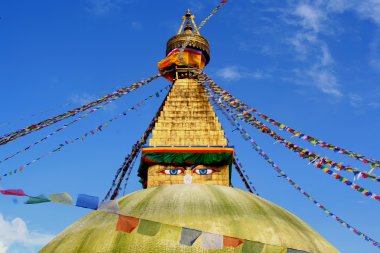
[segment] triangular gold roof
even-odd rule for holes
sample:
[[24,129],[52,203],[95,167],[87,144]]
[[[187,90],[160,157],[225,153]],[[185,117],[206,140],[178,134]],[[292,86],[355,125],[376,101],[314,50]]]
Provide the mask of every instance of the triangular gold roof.
[[169,94],[153,131],[152,137],[150,140],[150,146],[227,146],[227,141],[225,137],[220,123],[207,97],[204,89],[202,85],[198,80],[186,78],[176,80]]

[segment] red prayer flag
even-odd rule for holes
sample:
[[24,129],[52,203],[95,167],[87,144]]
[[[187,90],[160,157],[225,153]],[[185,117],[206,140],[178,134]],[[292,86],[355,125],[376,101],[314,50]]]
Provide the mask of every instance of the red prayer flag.
[[0,194],[1,193],[5,195],[21,196],[27,196],[22,189],[10,189],[6,190],[0,190]]
[[237,238],[225,236],[223,238],[223,242],[225,247],[233,247],[233,248],[237,247],[243,243],[243,240]]
[[131,233],[138,225],[139,223],[139,219],[134,217],[119,215],[118,218],[118,222],[116,227],[116,231],[123,232]]

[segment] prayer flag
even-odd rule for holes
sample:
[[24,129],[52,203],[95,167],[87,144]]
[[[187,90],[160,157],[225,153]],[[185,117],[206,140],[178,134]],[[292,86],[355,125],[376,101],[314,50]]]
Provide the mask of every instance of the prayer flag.
[[35,197],[29,197],[29,199],[24,203],[27,204],[35,204],[47,202],[50,202],[50,199],[49,199],[45,196],[42,194],[40,195],[39,195]]
[[232,237],[224,236],[223,241],[224,246],[227,247],[237,247],[243,243],[243,240],[236,238]]
[[98,210],[104,211],[109,213],[113,213],[117,214],[119,212],[119,208],[118,201],[116,200],[111,200],[100,204]]
[[54,194],[50,194],[49,197],[51,201],[51,202],[55,203],[71,205],[74,205],[74,203],[71,197],[68,193],[64,192],[62,193]]
[[181,235],[180,244],[190,246],[192,246],[194,243],[198,238],[201,234],[202,232],[198,230],[186,228],[184,226],[182,229]]
[[9,189],[5,190],[0,190],[0,194],[1,193],[4,195],[21,196],[27,196],[22,189]]
[[287,251],[287,253],[306,253],[308,252],[304,251],[293,249],[288,248]]
[[262,243],[246,240],[244,240],[244,243],[242,249],[242,253],[262,252],[263,248],[264,248],[264,244]]
[[205,249],[223,249],[223,235],[220,235],[206,232],[202,232],[202,247]]
[[140,223],[138,229],[138,233],[149,236],[153,236],[157,234],[159,232],[161,225],[160,223],[148,220],[142,219],[140,219]]
[[263,250],[262,252],[280,253],[288,253],[287,248],[283,246],[267,245],[265,245]]
[[139,219],[134,217],[119,215],[118,218],[117,226],[116,227],[116,231],[123,232],[131,233],[138,225],[139,223]]
[[77,199],[76,206],[86,208],[97,210],[98,209],[99,197],[87,195],[85,194],[79,194]]
[[164,240],[179,241],[181,237],[181,228],[179,227],[166,224],[161,224],[161,229],[159,234],[162,239]]

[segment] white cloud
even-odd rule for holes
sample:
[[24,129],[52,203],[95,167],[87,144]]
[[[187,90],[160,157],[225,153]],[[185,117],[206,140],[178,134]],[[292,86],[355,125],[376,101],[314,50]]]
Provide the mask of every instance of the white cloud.
[[83,94],[76,94],[72,96],[69,98],[69,102],[70,102],[76,105],[81,106],[97,99],[96,98],[94,95],[90,95],[90,94],[85,93]]
[[133,2],[130,0],[88,0],[88,4],[86,10],[90,13],[96,16],[104,16],[116,11],[120,11],[125,3],[126,4]]
[[328,25],[329,21],[327,13],[319,5],[320,1],[308,4],[304,1],[293,6],[291,11],[288,11],[288,22],[298,28],[296,32],[288,39],[288,43],[292,46],[297,54],[296,57],[305,63],[302,67],[296,69],[295,73],[298,74],[296,82],[313,86],[326,94],[336,98],[343,96],[338,80],[334,72],[334,60],[330,52],[328,45],[321,38],[321,34],[329,32],[331,28]]
[[224,67],[219,70],[217,74],[218,76],[228,80],[237,80],[241,78],[241,74],[237,67]]
[[254,79],[266,79],[270,77],[270,75],[266,73],[259,71],[252,71],[254,72],[244,69],[246,68],[236,66],[232,66],[230,67],[226,67],[222,68],[218,71],[216,75],[225,79],[229,81],[243,79],[243,78]]
[[369,95],[368,94],[364,95],[365,96],[353,93],[351,94],[349,94],[348,97],[350,103],[352,107],[362,109],[375,109],[373,110],[380,108],[380,102],[378,102],[380,97],[380,95],[375,93],[373,93]]
[[0,253],[6,253],[10,246],[14,244],[21,243],[24,247],[39,246],[47,244],[54,236],[50,234],[46,234],[34,231],[29,231],[27,225],[23,219],[17,217],[9,221],[4,218],[2,214],[0,214]]
[[322,22],[326,19],[322,11],[321,11],[313,6],[305,4],[301,4],[295,7],[294,14],[295,15],[299,17],[301,22],[299,23],[306,29],[310,29],[314,31],[315,32],[319,32],[321,28],[322,24]]
[[375,37],[375,39],[371,42],[370,47],[370,66],[377,71],[379,71],[380,73],[380,33],[378,33]]
[[357,1],[354,1],[357,3],[356,6],[353,6],[354,10],[356,10],[359,14],[361,17],[370,19],[379,25],[380,25],[380,1],[378,0],[361,0]]
[[133,21],[132,23],[131,21],[131,25],[132,29],[133,29],[137,31],[138,31],[142,30],[142,25],[141,23],[137,21]]

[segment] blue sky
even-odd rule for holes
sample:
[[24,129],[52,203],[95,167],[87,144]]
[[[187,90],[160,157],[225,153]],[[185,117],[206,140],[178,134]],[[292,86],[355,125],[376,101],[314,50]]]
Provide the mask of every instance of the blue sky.
[[[219,84],[241,100],[272,117],[308,134],[368,156],[379,158],[380,88],[380,2],[376,0],[257,1],[231,1],[207,23],[201,32],[211,43],[211,60],[205,71]],[[0,62],[1,112],[0,133],[11,131],[67,110],[137,81],[156,74],[158,61],[164,58],[166,41],[176,33],[185,10],[190,7],[198,23],[217,5],[219,1],[145,1],[123,0],[43,1],[15,1],[0,1]],[[160,96],[111,124],[106,130],[40,161],[25,169],[25,173],[5,178],[0,184],[4,188],[22,188],[31,195],[46,194],[66,191],[76,198],[77,193],[104,196],[116,171],[133,144],[139,139],[162,100]],[[255,130],[247,127],[252,136],[285,171],[308,192],[332,211],[375,239],[380,240],[379,203],[356,192],[309,165],[294,154]],[[287,209],[309,224],[343,252],[378,252],[378,250],[328,217],[281,179],[274,172],[228,124],[220,115],[226,132],[261,196]],[[74,207],[49,204],[27,206],[8,197],[0,196],[0,252],[36,252],[47,240],[90,211]],[[42,154],[54,149],[59,143],[78,136],[134,105],[169,84],[166,80],[162,79],[132,93],[23,154],[0,165],[1,172],[16,168]],[[66,122],[55,125],[0,147],[1,158],[41,138]],[[366,170],[365,166],[356,161],[309,145],[293,138],[294,142],[321,153],[332,159]],[[376,182],[361,179],[357,182],[376,193],[380,193],[380,189]],[[140,189],[135,169],[126,192]],[[242,187],[238,176],[234,175],[233,184]],[[352,180],[352,174],[343,174]]]

